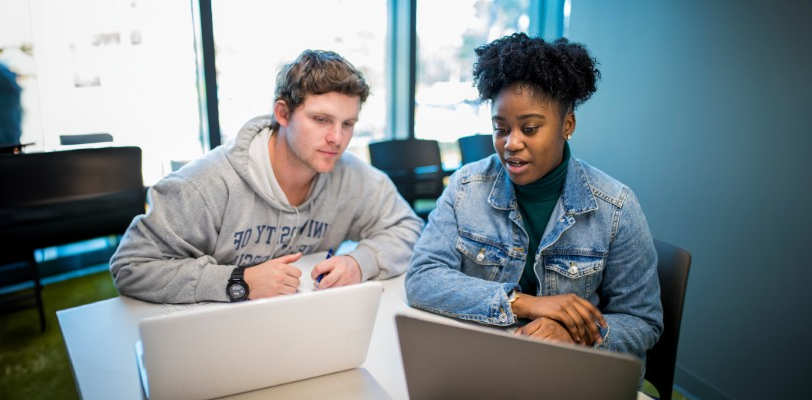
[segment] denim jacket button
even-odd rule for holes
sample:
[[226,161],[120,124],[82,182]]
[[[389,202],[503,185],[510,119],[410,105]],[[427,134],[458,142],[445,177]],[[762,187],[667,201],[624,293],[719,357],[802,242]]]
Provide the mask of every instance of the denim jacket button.
[[507,316],[504,312],[500,314],[498,318],[499,322],[503,323],[507,321]]
[[476,257],[476,261],[480,262],[484,260],[485,256],[485,250],[483,249],[481,249]]
[[578,273],[578,269],[575,265],[571,265],[571,266],[568,271],[571,275],[574,275]]

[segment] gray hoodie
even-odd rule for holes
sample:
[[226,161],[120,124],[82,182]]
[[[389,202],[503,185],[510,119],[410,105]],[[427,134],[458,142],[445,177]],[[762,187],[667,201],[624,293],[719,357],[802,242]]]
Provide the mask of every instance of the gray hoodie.
[[349,153],[344,153],[332,172],[317,175],[303,204],[298,207],[291,206],[278,184],[271,168],[267,144],[271,134],[269,115],[250,120],[234,139],[169,175],[149,189],[150,207],[146,214],[135,217],[109,264],[116,287],[121,294],[151,302],[188,303],[206,301],[228,301],[226,285],[234,266],[252,266],[270,259],[297,252],[306,254],[335,248],[345,240],[358,241],[357,247],[349,253],[361,266],[362,280],[390,278],[404,273],[423,225],[386,175]]

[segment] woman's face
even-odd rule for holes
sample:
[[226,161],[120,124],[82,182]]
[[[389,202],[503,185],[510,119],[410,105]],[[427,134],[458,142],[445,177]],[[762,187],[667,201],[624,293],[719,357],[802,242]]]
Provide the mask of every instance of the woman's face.
[[492,118],[494,145],[499,157],[511,180],[518,185],[525,185],[536,181],[561,164],[566,136],[572,134],[575,128],[575,117],[571,111],[562,116],[557,102],[531,97],[529,89],[518,85],[512,85],[502,90],[494,99],[492,105]]

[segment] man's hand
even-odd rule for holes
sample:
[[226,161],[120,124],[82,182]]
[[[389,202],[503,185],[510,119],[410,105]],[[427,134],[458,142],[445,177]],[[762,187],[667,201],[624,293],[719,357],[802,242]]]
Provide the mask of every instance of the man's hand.
[[542,317],[532,321],[515,331],[515,335],[522,335],[537,339],[546,340],[572,344],[576,342],[564,326],[557,321],[546,317]]
[[534,320],[544,317],[560,322],[576,343],[591,345],[602,340],[596,321],[605,329],[607,325],[601,312],[588,301],[573,294],[569,294],[549,296],[533,296],[520,294],[512,306],[512,310],[517,316]]
[[359,283],[361,282],[361,272],[360,267],[355,259],[349,256],[334,256],[321,262],[314,267],[310,275],[316,282],[319,275],[323,274],[321,281],[317,285],[317,289],[325,289],[325,288],[342,286]]
[[287,294],[294,294],[300,284],[300,279],[302,272],[296,267],[289,264],[301,259],[302,253],[296,253],[272,259],[257,265],[247,268],[244,274],[244,278],[249,287],[249,299],[255,299]]

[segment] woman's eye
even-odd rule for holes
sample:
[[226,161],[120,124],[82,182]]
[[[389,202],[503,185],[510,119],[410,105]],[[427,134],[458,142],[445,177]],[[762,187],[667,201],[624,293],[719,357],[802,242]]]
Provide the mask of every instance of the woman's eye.
[[504,135],[506,133],[506,129],[498,127],[494,127],[493,130],[494,134],[500,135]]
[[538,129],[539,128],[534,126],[532,127],[524,127],[522,128],[522,132],[527,135],[530,135],[535,133]]

